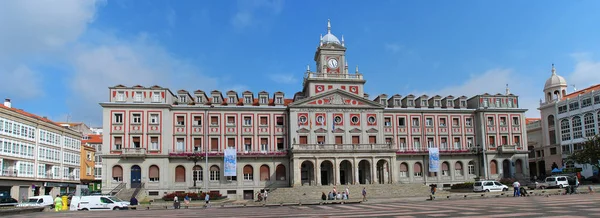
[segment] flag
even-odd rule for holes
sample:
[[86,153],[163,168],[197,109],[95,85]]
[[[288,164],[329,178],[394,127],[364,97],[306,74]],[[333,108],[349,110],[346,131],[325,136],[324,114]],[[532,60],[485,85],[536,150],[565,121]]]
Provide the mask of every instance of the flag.
[[332,131],[335,130],[335,118],[333,118],[332,127]]

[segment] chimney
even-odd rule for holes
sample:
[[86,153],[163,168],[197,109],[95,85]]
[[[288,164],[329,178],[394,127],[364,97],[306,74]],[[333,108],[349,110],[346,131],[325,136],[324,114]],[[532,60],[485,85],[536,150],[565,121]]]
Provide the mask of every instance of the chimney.
[[10,108],[11,108],[11,101],[8,97],[6,100],[5,98],[4,106]]

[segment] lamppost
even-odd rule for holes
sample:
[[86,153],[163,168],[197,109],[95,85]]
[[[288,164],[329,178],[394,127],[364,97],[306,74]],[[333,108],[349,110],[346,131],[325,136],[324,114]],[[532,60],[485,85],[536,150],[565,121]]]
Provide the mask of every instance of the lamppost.
[[482,155],[482,161],[479,162],[480,167],[483,168],[484,175],[484,179],[487,179],[488,177],[487,169],[486,165],[487,161],[486,160],[486,156],[485,152],[486,150],[483,146],[479,145],[475,145],[477,146],[471,148],[471,152],[478,155],[481,153]]
[[[192,161],[194,162],[194,166],[193,166],[192,170],[194,170],[194,168],[197,164],[198,161],[202,159],[202,157],[199,152],[194,152],[189,154],[188,153],[187,159]],[[197,185],[196,182],[196,180],[198,179],[192,178],[193,182],[193,186],[195,189]],[[198,174],[197,176],[199,176]]]

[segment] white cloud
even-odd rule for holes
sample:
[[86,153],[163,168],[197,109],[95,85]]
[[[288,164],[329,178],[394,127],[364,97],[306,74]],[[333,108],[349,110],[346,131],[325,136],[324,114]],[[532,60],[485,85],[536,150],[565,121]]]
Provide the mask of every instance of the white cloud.
[[[600,82],[600,61],[595,61],[590,53],[575,53],[570,55],[576,60],[576,63],[574,69],[566,78],[569,86],[574,85],[579,89],[587,88],[592,85],[599,84]],[[560,71],[556,73],[560,75]],[[568,88],[571,90],[571,87]]]
[[19,65],[12,71],[8,73],[2,73],[0,81],[0,93],[6,93],[6,97],[13,98],[22,98],[20,99],[33,98],[43,96],[43,92],[41,86],[41,75],[33,71],[25,65]]
[[472,75],[461,84],[453,86],[444,87],[437,90],[430,90],[426,92],[415,92],[419,94],[435,95],[437,94],[446,96],[448,95],[452,95],[456,97],[464,95],[470,98],[470,97],[486,93],[493,94],[501,93],[504,94],[506,89],[506,84],[509,84],[510,92],[515,95],[519,96],[519,103],[520,108],[529,109],[526,113],[526,117],[540,117],[537,107],[539,106],[539,97],[542,93],[538,86],[543,86],[543,81],[534,83],[533,87],[531,81],[537,81],[526,78],[526,76],[521,75],[517,78],[511,69],[492,69],[480,74]]
[[247,27],[254,26],[259,24],[263,21],[257,16],[254,14],[259,14],[262,16],[269,16],[276,15],[280,14],[283,9],[283,0],[238,0],[237,3],[238,10],[231,19],[231,23],[234,28],[238,30],[243,29]]
[[292,74],[272,74],[268,76],[271,80],[277,83],[284,84],[297,84],[297,78]]

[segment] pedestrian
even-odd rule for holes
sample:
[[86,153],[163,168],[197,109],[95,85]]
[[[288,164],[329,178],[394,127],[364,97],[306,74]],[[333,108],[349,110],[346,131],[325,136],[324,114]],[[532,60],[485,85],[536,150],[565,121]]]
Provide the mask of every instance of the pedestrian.
[[517,181],[516,180],[513,184],[513,185],[514,190],[513,197],[517,197],[520,196],[520,183]]
[[188,194],[186,194],[185,198],[184,196],[184,201],[186,209],[189,207],[189,204],[191,200]]
[[54,200],[54,207],[56,212],[59,212],[62,208],[62,206],[63,202],[61,197],[59,196],[61,195],[56,195],[56,198]]
[[330,191],[328,195],[329,199],[330,200],[334,200],[334,196],[332,192]]
[[176,196],[175,194],[174,199],[173,205],[174,209],[179,209],[179,202],[177,194]]
[[205,207],[210,207],[210,198],[209,193],[206,193],[205,196]]
[[264,190],[263,197],[264,202],[266,203],[267,202],[268,192],[265,188]]
[[[134,206],[138,205],[138,201],[135,197],[134,195],[130,200],[130,206]],[[137,207],[131,207],[131,209],[135,209]]]
[[437,189],[437,185],[435,184],[431,184],[430,186],[430,190],[432,195],[435,195],[435,193]]
[[363,187],[362,193],[363,197],[363,201],[365,201],[366,203],[367,199],[367,196],[366,187]]
[[592,186],[590,185],[588,186],[589,194],[593,194],[594,192],[594,190]]
[[322,194],[321,199],[325,201],[327,200],[327,196],[323,191]]
[[528,197],[528,195],[529,195],[524,187],[520,187],[519,190],[520,188],[519,192],[520,190],[520,195],[523,197]]
[[345,190],[346,196],[349,200],[349,187],[347,186]]
[[342,195],[342,200],[347,200],[348,198],[347,194],[345,193],[347,192],[343,192]]
[[332,191],[334,198],[335,201],[337,198],[337,193],[336,186],[334,186]]

